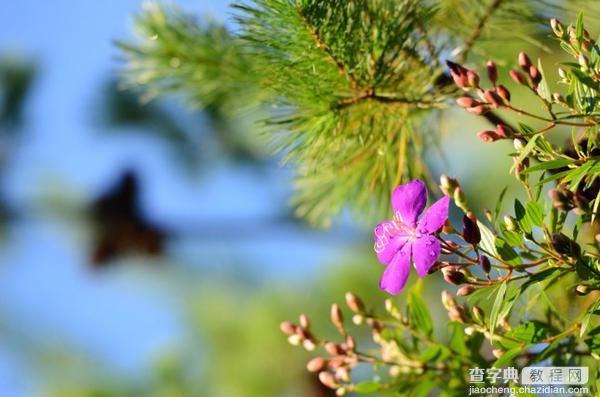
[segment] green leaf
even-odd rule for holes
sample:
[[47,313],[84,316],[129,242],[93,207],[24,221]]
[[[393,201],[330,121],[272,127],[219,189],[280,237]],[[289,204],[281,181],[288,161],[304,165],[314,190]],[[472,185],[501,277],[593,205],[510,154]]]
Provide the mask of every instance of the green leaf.
[[413,324],[417,330],[420,330],[430,337],[433,332],[433,321],[430,313],[420,296],[420,290],[417,283],[410,291],[407,303],[410,316]]
[[419,358],[420,361],[427,362],[431,362],[436,360],[440,355],[442,351],[442,350],[441,346],[437,345],[433,345],[422,352]]
[[495,236],[489,228],[479,221],[476,222],[480,230],[481,238],[480,246],[488,252],[494,256],[498,256],[498,253],[496,249],[495,242]]
[[431,389],[435,386],[434,382],[429,380],[425,380],[427,381],[421,382],[414,388],[412,390],[409,395],[411,397],[426,397]]
[[557,276],[561,273],[561,269],[557,268],[547,268],[527,278],[527,281],[520,285],[521,295],[531,286],[537,283],[539,283],[553,276]]
[[599,315],[600,313],[600,300],[597,300],[589,309],[584,317],[582,321],[580,332],[580,338],[581,336],[582,338],[586,331],[592,316],[593,315]]
[[538,69],[542,77],[542,79],[539,84],[538,87],[537,91],[540,96],[548,102],[551,103],[552,101],[550,90],[547,81],[541,62],[541,61],[538,57]]
[[[505,335],[510,338],[515,339],[523,343],[532,344],[539,342],[548,337],[550,329],[548,325],[540,321],[533,320],[526,323],[521,324],[507,332]],[[512,342],[514,345],[520,345],[516,342]],[[503,343],[511,343],[510,341]]]
[[496,360],[492,365],[493,368],[501,368],[512,362],[515,358],[519,356],[525,349],[526,348],[516,347],[504,352],[504,353],[501,357]]
[[519,247],[523,244],[523,239],[522,235],[516,232],[507,230],[505,224],[501,222],[500,227],[499,225],[503,237],[505,241],[514,247]]
[[498,317],[501,309],[501,307],[505,297],[507,288],[507,283],[503,282],[497,289],[496,295],[492,309],[490,313],[489,326],[492,339],[496,328],[497,323],[499,319]]
[[533,151],[537,144],[537,140],[539,139],[540,135],[534,135],[529,141],[523,149],[518,158],[518,162],[521,162]]
[[527,216],[527,213],[524,207],[518,199],[515,199],[514,205],[515,213],[515,217],[519,226],[523,232],[530,235],[532,231],[531,224]]
[[527,215],[530,221],[536,226],[541,227],[544,225],[544,213],[543,209],[539,203],[534,201],[528,201],[526,209]]
[[584,15],[583,10],[581,10],[578,16],[576,24],[576,36],[577,42],[581,45],[583,38],[583,30],[584,32],[583,21]]
[[522,262],[519,256],[512,246],[505,241],[499,238],[495,238],[495,245],[498,253],[502,259],[508,262],[514,264],[518,264]]
[[569,159],[560,159],[558,160],[547,161],[534,165],[529,168],[524,172],[530,173],[538,171],[548,170],[566,167],[571,164],[575,163],[577,160]]
[[353,391],[363,394],[373,393],[380,390],[381,388],[381,384],[377,382],[369,381],[364,381],[359,383],[354,386]]

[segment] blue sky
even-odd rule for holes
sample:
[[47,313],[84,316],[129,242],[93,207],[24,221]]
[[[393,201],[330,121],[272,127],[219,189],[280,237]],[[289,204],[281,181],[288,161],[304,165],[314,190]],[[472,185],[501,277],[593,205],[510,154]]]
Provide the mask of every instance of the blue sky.
[[[109,186],[123,169],[132,167],[140,172],[145,193],[143,205],[157,221],[174,226],[179,220],[217,221],[221,219],[239,219],[260,227],[265,220],[280,214],[289,199],[289,171],[272,167],[263,175],[224,163],[197,177],[187,177],[169,157],[168,151],[158,140],[137,134],[102,135],[103,126],[93,119],[106,83],[119,66],[118,53],[110,41],[130,37],[131,16],[140,9],[141,1],[53,1],[22,0],[0,2],[0,55],[34,60],[40,69],[25,109],[24,137],[12,151],[3,188],[11,204],[25,215],[12,225],[0,251],[0,312],[6,320],[0,322],[0,335],[14,334],[16,338],[0,337],[0,396],[31,396],[40,385],[36,381],[35,366],[22,355],[29,343],[60,349],[62,344],[76,346],[120,370],[136,373],[160,349],[176,344],[183,331],[172,301],[173,293],[162,281],[165,277],[162,271],[148,272],[127,269],[94,274],[87,265],[89,230],[80,220],[65,218],[45,211],[39,202],[42,197],[65,197],[71,205],[83,205]],[[335,254],[340,245],[349,244],[352,238],[338,238],[336,232],[314,234],[297,227],[276,226],[261,237],[244,236],[234,240],[187,237],[172,243],[175,261],[202,266],[209,257],[216,267],[233,265],[242,258],[254,270],[272,278],[296,276]],[[188,10],[224,18],[227,11],[226,1],[177,1]],[[280,264],[281,255],[286,255],[286,267]]]

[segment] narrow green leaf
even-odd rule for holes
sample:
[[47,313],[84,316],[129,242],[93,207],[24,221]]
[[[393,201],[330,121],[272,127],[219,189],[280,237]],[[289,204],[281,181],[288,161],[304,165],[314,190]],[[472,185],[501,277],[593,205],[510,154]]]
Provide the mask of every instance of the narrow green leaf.
[[535,226],[542,227],[544,223],[544,212],[541,206],[538,202],[532,201],[528,201],[526,208],[527,215],[529,219]]
[[515,217],[519,226],[524,233],[529,234],[532,232],[531,224],[527,216],[527,212],[521,202],[517,199],[515,199],[514,204],[515,213]]
[[590,321],[592,315],[596,315],[600,314],[600,300],[597,300],[589,309],[583,319],[581,325],[580,334],[580,338],[581,336],[582,338],[586,331]]
[[480,230],[481,238],[480,246],[492,255],[497,256],[498,254],[495,244],[495,236],[489,228],[479,221],[477,221],[478,226]]
[[540,96],[548,102],[551,103],[552,101],[550,90],[547,81],[541,62],[541,61],[538,57],[538,69],[542,77],[542,79],[538,86],[538,91],[537,91]]
[[560,159],[558,160],[546,161],[535,165],[527,169],[525,172],[530,173],[538,171],[548,170],[566,167],[567,166],[576,162],[576,160],[570,159]]
[[359,383],[354,386],[353,391],[363,394],[373,393],[380,390],[381,388],[381,384],[377,382],[369,381],[364,381]]
[[538,135],[534,135],[529,141],[523,149],[518,158],[518,162],[522,162],[535,148],[538,140],[540,136],[538,133]]
[[507,287],[507,283],[503,282],[497,289],[498,290],[490,313],[489,326],[492,339],[497,325],[499,313],[506,294]]
[[431,336],[433,332],[433,320],[427,307],[419,295],[420,291],[416,284],[410,291],[407,303],[412,322],[416,329],[423,331],[427,335]]

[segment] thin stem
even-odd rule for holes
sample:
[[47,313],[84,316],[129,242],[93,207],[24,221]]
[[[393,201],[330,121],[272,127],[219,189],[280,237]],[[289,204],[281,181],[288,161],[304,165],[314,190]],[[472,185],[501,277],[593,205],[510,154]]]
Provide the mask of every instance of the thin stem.
[[477,40],[481,35],[484,27],[486,23],[491,16],[501,4],[502,0],[494,0],[488,7],[485,12],[482,16],[477,25],[470,34],[466,40],[462,50],[457,58],[459,63],[463,63],[467,58],[469,52]]

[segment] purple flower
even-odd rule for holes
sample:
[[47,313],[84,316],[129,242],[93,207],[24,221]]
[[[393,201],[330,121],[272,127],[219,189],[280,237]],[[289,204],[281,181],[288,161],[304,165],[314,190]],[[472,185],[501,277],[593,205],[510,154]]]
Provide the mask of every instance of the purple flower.
[[411,257],[418,275],[423,278],[438,258],[441,252],[440,243],[434,235],[444,224],[448,217],[449,197],[446,196],[436,202],[427,210],[422,218],[418,220],[419,215],[423,212],[427,201],[427,191],[424,183],[419,180],[414,180],[406,184],[397,186],[392,194],[392,205],[394,212],[394,220],[381,222],[375,229],[375,250],[379,261],[387,266],[380,281],[380,288],[394,295],[398,294],[403,288],[408,278],[410,270]]

